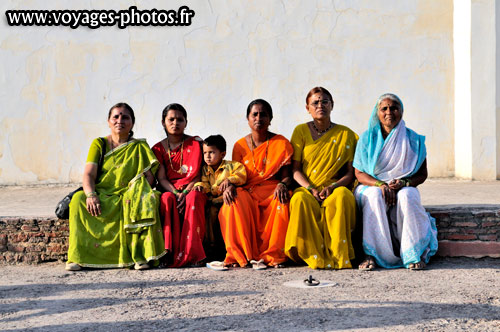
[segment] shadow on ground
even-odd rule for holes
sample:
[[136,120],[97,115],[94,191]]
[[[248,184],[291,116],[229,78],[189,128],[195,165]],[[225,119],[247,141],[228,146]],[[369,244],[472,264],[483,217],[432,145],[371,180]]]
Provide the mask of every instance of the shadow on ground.
[[[42,327],[14,330],[10,331],[103,331],[136,330],[147,331],[151,330],[190,331],[218,331],[227,330],[250,331],[264,330],[273,331],[314,331],[373,328],[389,328],[401,325],[401,320],[388,321],[386,317],[395,317],[404,318],[404,325],[409,326],[430,320],[443,319],[443,325],[447,321],[466,320],[473,319],[488,322],[500,319],[500,309],[486,304],[433,304],[418,302],[388,302],[383,303],[368,301],[362,303],[369,307],[348,307],[355,303],[343,302],[336,303],[342,307],[330,309],[300,309],[272,310],[260,313],[237,315],[214,316],[191,319],[187,318],[173,318],[156,320],[85,323],[69,322],[63,325],[46,325]],[[83,309],[81,301],[69,301],[67,306],[76,306],[75,310]],[[370,319],[361,321],[356,317],[364,317]],[[225,296],[225,294],[219,294],[216,296]],[[85,307],[92,303],[85,303]]]

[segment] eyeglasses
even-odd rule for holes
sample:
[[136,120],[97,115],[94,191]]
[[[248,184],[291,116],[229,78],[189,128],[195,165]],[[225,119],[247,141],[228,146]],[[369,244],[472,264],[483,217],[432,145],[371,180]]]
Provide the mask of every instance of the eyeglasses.
[[398,111],[400,109],[396,106],[392,106],[388,107],[386,106],[379,109],[384,112],[388,110],[388,109],[392,112]]
[[318,107],[321,102],[322,107],[323,106],[328,106],[330,102],[330,100],[324,99],[322,100],[318,100],[311,103],[309,104],[315,107],[316,108]]

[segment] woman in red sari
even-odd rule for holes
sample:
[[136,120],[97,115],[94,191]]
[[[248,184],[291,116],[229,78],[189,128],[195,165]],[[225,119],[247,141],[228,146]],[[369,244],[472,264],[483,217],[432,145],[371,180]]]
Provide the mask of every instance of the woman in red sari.
[[237,141],[234,146],[232,159],[241,163],[245,166],[247,173],[247,183],[242,188],[232,189],[236,195],[234,202],[230,205],[224,204],[218,214],[227,252],[225,260],[226,265],[245,267],[251,263],[255,269],[262,269],[268,266],[280,267],[287,259],[284,253],[284,246],[289,217],[289,207],[288,203],[291,191],[287,190],[292,181],[289,168],[293,151],[291,144],[285,137],[267,131],[273,116],[271,107],[267,101],[258,99],[251,102],[247,109],[247,118],[251,133]]
[[199,264],[206,258],[202,243],[205,231],[205,211],[206,195],[201,192],[191,190],[195,183],[199,181],[202,161],[202,154],[201,139],[197,136],[189,136],[184,133],[187,123],[187,113],[182,105],[173,103],[166,106],[162,113],[162,125],[165,130],[167,137],[153,146],[152,150],[160,162],[160,166],[157,175],[160,189],[165,192],[161,195],[160,212],[163,219],[163,230],[165,242],[165,249],[170,253],[167,266],[172,267],[179,267]]

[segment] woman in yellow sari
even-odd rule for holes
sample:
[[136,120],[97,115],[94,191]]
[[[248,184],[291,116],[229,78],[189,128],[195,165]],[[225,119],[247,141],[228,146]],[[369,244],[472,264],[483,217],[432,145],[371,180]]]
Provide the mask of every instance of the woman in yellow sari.
[[247,118],[251,133],[237,141],[234,146],[232,159],[241,163],[245,166],[247,174],[247,182],[242,188],[231,186],[236,199],[231,205],[224,204],[219,213],[220,224],[227,252],[224,264],[244,267],[251,264],[256,269],[264,269],[268,266],[281,267],[287,258],[283,251],[289,216],[289,209],[288,205],[289,195],[288,187],[292,181],[288,167],[293,151],[291,144],[285,137],[267,131],[273,116],[271,106],[266,100],[258,99],[251,102],[247,109]]
[[[83,176],[83,190],[76,193],[71,199],[69,215],[69,225],[70,231],[67,270],[72,271],[80,270],[82,266],[96,268],[110,268],[134,266],[138,270],[146,269],[158,263],[158,259],[165,254],[161,225],[158,214],[159,194],[154,192],[151,188],[158,162],[155,156],[144,139],[134,139],[132,130],[135,120],[134,112],[127,103],[118,103],[111,108],[108,115],[108,124],[112,133],[104,139],[95,139],[90,148]],[[103,162],[98,171],[98,163],[102,154],[104,154]]]
[[351,268],[351,261],[354,257],[354,251],[351,239],[351,232],[355,226],[355,200],[351,191],[354,175],[352,164],[358,136],[350,129],[339,124],[332,123],[330,117],[334,102],[330,93],[322,87],[315,87],[306,96],[306,109],[312,117],[313,121],[297,126],[293,133],[291,142],[294,149],[293,164],[293,177],[301,187],[295,190],[290,202],[290,219],[286,237],[285,254],[297,263],[304,262],[313,269],[319,268],[332,269]]

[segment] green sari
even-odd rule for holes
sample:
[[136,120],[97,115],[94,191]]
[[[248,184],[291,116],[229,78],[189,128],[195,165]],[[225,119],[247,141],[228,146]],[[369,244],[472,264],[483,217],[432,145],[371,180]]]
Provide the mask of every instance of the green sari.
[[[157,260],[165,254],[162,229],[158,213],[159,197],[159,192],[153,191],[146,179],[145,174],[149,169],[155,174],[158,166],[158,161],[145,140],[133,139],[109,152],[106,147],[102,169],[96,183],[95,189],[100,200],[102,214],[96,218],[87,211],[86,204],[86,196],[83,191],[77,192],[73,197],[70,204],[69,222],[70,230],[68,257],[68,262],[75,263],[85,267],[106,268],[125,267]],[[99,140],[95,139],[90,148],[87,163],[97,163],[102,152]]]

